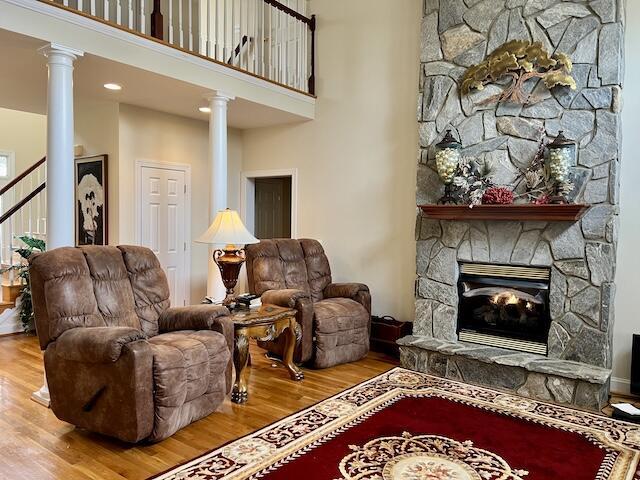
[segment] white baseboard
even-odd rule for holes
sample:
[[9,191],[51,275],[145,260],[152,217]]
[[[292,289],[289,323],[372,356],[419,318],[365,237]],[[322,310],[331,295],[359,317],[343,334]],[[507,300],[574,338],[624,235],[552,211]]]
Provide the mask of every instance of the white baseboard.
[[611,392],[615,394],[615,393],[625,395],[630,395],[630,380],[628,379],[617,377],[612,377],[610,387]]
[[0,335],[11,334],[21,332],[24,330],[20,324],[19,313],[17,308],[6,309],[1,315],[0,313]]

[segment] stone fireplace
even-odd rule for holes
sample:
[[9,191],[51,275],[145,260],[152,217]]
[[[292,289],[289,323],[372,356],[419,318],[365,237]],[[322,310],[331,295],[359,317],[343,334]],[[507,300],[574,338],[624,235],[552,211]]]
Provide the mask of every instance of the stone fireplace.
[[[426,0],[422,26],[421,75],[418,109],[420,148],[417,184],[417,204],[437,203],[444,190],[435,170],[433,147],[450,128],[461,140],[464,155],[491,163],[495,184],[515,186],[519,174],[533,159],[542,136],[548,140],[561,130],[578,144],[577,161],[571,179],[575,186],[570,200],[592,205],[579,222],[511,221],[458,221],[429,219],[418,212],[416,227],[417,253],[416,312],[413,335],[400,340],[402,365],[449,378],[492,386],[540,399],[598,409],[606,401],[612,358],[613,307],[620,161],[620,114],[623,61],[623,2],[619,0],[567,1],[541,0]],[[579,88],[547,90],[541,82],[529,81],[527,87],[540,100],[533,105],[487,104],[482,102],[501,90],[496,84],[461,98],[457,85],[467,66],[480,62],[494,49],[510,39],[541,41],[549,52],[561,51],[569,54],[574,63],[573,75]],[[514,289],[521,305],[506,307],[498,316],[527,319],[519,309],[529,301],[546,299],[546,311],[538,311],[537,338],[528,340],[540,345],[540,349],[514,348],[515,343],[496,345],[467,333],[488,334],[485,327],[468,328],[474,314],[461,299],[464,281],[473,289],[484,288],[468,279],[467,265],[529,268],[549,274],[537,286],[503,285],[505,293]],[[518,340],[521,335],[503,332],[494,336]],[[496,313],[485,308],[487,319],[497,325]],[[513,302],[512,297],[497,298],[500,302]]]

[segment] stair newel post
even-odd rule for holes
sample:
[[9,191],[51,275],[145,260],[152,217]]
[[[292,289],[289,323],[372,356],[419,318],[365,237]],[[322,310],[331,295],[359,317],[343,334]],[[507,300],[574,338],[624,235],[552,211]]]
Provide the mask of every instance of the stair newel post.
[[153,10],[151,16],[151,36],[160,40],[163,40],[163,16],[161,12],[161,0],[153,0]]
[[311,18],[311,22],[309,23],[309,27],[311,35],[311,59],[310,63],[311,73],[309,77],[308,84],[308,90],[310,94],[315,95],[315,40],[316,20],[316,16],[312,14]]

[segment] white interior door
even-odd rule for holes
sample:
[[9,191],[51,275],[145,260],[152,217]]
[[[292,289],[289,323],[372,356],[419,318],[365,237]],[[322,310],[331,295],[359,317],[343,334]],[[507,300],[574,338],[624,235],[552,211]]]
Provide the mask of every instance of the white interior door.
[[167,277],[171,293],[171,306],[177,306],[186,305],[189,294],[188,288],[189,282],[188,274],[187,235],[187,176],[185,170],[159,167],[141,166],[140,178],[141,182],[141,194],[140,243],[152,249],[158,257]]

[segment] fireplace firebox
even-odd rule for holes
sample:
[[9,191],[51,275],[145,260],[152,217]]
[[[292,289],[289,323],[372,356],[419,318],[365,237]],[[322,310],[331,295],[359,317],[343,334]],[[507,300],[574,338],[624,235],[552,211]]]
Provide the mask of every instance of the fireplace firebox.
[[461,263],[458,284],[459,299],[458,318],[458,337],[462,341],[538,354],[547,355],[547,343],[551,320],[549,309],[550,268],[545,268],[473,263]]

